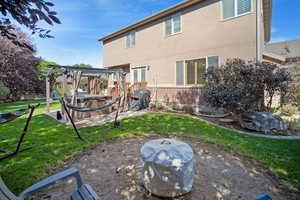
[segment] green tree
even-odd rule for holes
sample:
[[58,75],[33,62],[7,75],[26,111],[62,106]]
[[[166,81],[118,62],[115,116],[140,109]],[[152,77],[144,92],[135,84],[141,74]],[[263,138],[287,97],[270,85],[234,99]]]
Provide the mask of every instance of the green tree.
[[82,64],[77,64],[73,65],[73,67],[77,67],[86,68],[95,68],[93,66],[89,64],[85,64],[81,63]]
[[93,66],[89,64],[76,64],[72,66],[74,67],[87,68],[93,68]]
[[11,19],[13,19],[21,25],[23,25],[29,29],[33,35],[37,33],[40,37],[45,38],[50,38],[53,36],[49,35],[50,30],[45,30],[47,29],[37,27],[37,21],[44,21],[52,26],[54,23],[61,24],[60,20],[56,17],[57,13],[49,8],[55,5],[51,2],[43,0],[0,0],[0,35],[10,40],[15,44],[19,46],[25,47],[30,49],[31,46],[18,39],[17,35],[14,33],[16,28],[15,26],[11,24]]

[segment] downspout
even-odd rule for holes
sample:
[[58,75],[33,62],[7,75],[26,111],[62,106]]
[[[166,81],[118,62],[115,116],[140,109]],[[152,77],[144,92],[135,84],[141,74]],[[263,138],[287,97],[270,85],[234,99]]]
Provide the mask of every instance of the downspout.
[[260,2],[263,0],[257,0],[256,3],[256,61],[259,62],[262,60],[261,51],[261,23],[260,25],[261,19],[261,7],[262,3]]

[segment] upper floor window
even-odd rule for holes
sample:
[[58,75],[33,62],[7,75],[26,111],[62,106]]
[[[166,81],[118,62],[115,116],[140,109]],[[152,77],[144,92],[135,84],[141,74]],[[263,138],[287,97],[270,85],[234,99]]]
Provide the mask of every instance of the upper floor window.
[[135,46],[136,37],[136,33],[135,31],[131,31],[130,33],[126,35],[126,48],[129,48]]
[[252,4],[252,0],[222,0],[222,9],[223,19],[226,19],[239,16],[244,14],[247,13],[251,12]]
[[181,14],[177,14],[172,16],[171,17],[166,19],[165,24],[165,35],[168,36],[181,32]]

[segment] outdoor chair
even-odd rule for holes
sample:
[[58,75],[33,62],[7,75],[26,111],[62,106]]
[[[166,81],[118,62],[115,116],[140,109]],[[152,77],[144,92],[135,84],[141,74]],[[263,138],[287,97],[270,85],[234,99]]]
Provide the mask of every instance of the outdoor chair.
[[18,197],[13,194],[6,186],[0,176],[0,199],[3,200],[24,200],[30,196],[32,194],[40,190],[41,189],[53,184],[59,180],[62,180],[68,178],[73,177],[76,179],[77,183],[77,191],[72,194],[67,200],[101,200],[101,199],[94,191],[89,185],[83,183],[80,175],[78,169],[74,168],[71,168],[67,170],[54,175],[47,178],[39,182],[24,190]]

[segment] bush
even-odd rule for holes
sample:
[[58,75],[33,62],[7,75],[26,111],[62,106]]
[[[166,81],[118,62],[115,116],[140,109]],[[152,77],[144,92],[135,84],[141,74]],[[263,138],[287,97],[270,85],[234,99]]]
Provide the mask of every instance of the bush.
[[298,113],[299,113],[299,111],[298,107],[291,104],[286,104],[288,105],[283,105],[285,106],[281,107],[279,111],[281,115],[288,116],[292,116]]
[[5,87],[0,87],[0,99],[7,99],[10,93],[10,92],[9,88]]
[[264,101],[264,94],[266,91],[269,100],[267,103],[267,110],[270,110],[272,103],[273,97],[276,93],[280,93],[283,96],[287,95],[289,88],[289,84],[291,77],[289,73],[273,64],[265,62],[261,63],[250,62],[246,62],[240,59],[227,60],[226,64],[218,68],[209,68],[206,74],[206,78],[207,80],[204,89],[204,96],[209,103],[214,107],[223,108],[228,112],[241,113],[249,111],[261,111],[265,110]]
[[172,109],[178,111],[182,110],[182,108],[178,103],[174,102],[170,103],[171,110]]
[[193,107],[191,106],[183,106],[182,110],[187,113],[192,115],[192,113],[193,115],[195,111]]
[[299,133],[300,131],[300,119],[294,119],[290,121],[289,124],[289,130],[293,133]]
[[158,103],[154,104],[150,104],[150,109],[153,110],[163,110],[164,108],[164,107],[161,103]]

